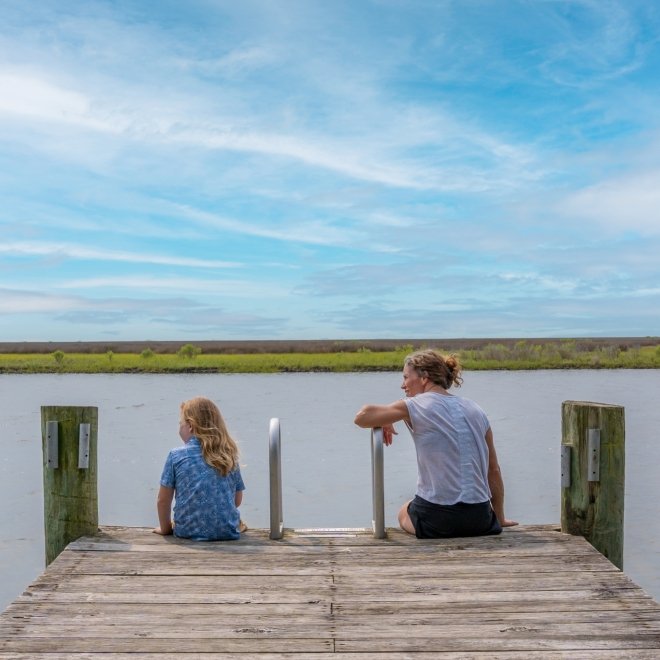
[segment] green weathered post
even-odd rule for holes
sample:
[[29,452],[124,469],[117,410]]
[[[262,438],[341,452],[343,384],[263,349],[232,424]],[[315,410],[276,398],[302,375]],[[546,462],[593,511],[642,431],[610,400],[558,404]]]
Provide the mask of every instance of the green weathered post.
[[97,452],[98,408],[93,407],[41,406],[41,417],[43,457],[44,511],[46,565],[50,564],[70,542],[84,535],[94,535],[98,529]]
[[624,408],[620,406],[587,402],[565,401],[562,405],[562,479],[561,502],[561,531],[585,537],[593,546],[619,568],[623,567],[625,455],[625,433]]

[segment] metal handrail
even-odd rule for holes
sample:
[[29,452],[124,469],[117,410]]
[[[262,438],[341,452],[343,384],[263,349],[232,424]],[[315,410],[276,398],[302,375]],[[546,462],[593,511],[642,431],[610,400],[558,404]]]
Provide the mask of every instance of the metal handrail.
[[373,516],[372,525],[374,538],[382,539],[386,537],[384,518],[384,437],[382,428],[378,427],[371,430],[371,453],[372,475],[372,488]]
[[280,422],[278,418],[271,418],[269,429],[269,463],[270,485],[270,538],[274,540],[281,539],[283,535],[282,489],[281,466],[281,441]]
[[[280,419],[271,417],[269,429],[269,466],[270,488],[270,539],[277,540],[283,538],[283,517],[281,463],[281,438]],[[371,434],[372,501],[373,505],[373,511],[372,526],[374,538],[382,539],[386,537],[384,518],[384,437],[382,428],[372,428]]]

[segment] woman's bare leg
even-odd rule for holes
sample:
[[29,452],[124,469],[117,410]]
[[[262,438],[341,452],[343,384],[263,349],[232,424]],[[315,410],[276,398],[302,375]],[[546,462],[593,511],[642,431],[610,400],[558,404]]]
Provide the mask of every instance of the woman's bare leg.
[[402,530],[412,535],[416,534],[414,526],[407,511],[410,501],[407,501],[401,508],[398,514],[398,521],[400,526]]

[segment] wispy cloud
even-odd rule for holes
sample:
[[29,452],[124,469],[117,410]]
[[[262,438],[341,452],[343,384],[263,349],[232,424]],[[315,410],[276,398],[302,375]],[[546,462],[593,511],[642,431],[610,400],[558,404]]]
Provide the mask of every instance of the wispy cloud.
[[16,115],[22,118],[32,118],[69,123],[81,123],[90,110],[90,102],[83,94],[75,91],[63,89],[47,81],[32,77],[28,74],[19,72],[5,73],[0,72],[0,86],[5,92],[0,96],[0,112]]
[[[182,216],[196,223],[219,230],[223,230],[235,233],[287,242],[305,243],[323,245],[345,246],[354,244],[354,242],[363,237],[360,232],[348,227],[334,226],[329,223],[312,220],[300,222],[296,226],[277,228],[261,225],[244,220],[240,221],[186,206],[178,206],[177,209]],[[372,247],[377,249],[377,245]]]
[[46,293],[30,291],[23,289],[19,290],[3,289],[0,288],[0,315],[6,316],[14,314],[34,313],[45,314],[56,312],[74,307],[80,303],[80,299],[76,296],[56,296]]
[[655,169],[650,169],[602,181],[572,193],[558,204],[558,210],[567,216],[586,221],[607,231],[619,234],[636,233],[645,236],[660,236],[660,222],[658,216],[660,205],[660,165]]
[[0,246],[0,253],[13,257],[24,256],[32,256],[49,257],[59,259],[74,259],[90,261],[113,261],[144,264],[160,265],[183,266],[202,268],[236,268],[242,265],[237,262],[230,262],[163,255],[97,249],[75,244],[50,243],[10,242]]
[[[226,335],[239,337],[268,331],[272,334],[278,334],[287,324],[286,319],[278,315],[260,314],[255,312],[228,310],[187,297],[167,298],[122,297],[104,298],[80,296],[65,296],[21,290],[0,289],[0,315],[5,321],[13,316],[23,316],[31,318],[47,315],[53,338],[58,338],[60,327],[88,328],[102,327],[107,328],[118,327],[117,335],[130,340],[131,333],[140,328],[162,331],[166,328],[178,333],[185,332],[185,336],[208,332],[219,326],[226,327]],[[39,333],[30,328],[27,339],[38,339]],[[78,340],[81,335],[73,335]],[[127,333],[121,326],[126,326]]]
[[[363,109],[352,118],[352,125],[340,127],[289,127],[284,120],[278,131],[273,129],[272,118],[262,112],[240,115],[214,112],[200,101],[194,104],[173,94],[165,112],[160,104],[154,104],[152,95],[128,88],[117,98],[100,90],[87,91],[63,86],[29,69],[0,73],[0,85],[6,92],[0,103],[0,113],[7,113],[19,122],[47,122],[113,139],[119,138],[130,143],[175,146],[181,149],[196,148],[205,151],[225,151],[252,154],[278,159],[289,159],[302,165],[328,170],[347,178],[396,188],[458,192],[492,190],[499,187],[517,187],[521,179],[539,179],[543,169],[529,148],[507,141],[441,109],[390,100],[379,89],[369,103],[379,108]],[[330,139],[323,129],[332,129],[333,135]],[[34,140],[33,147],[40,148],[39,140]],[[43,145],[52,150],[52,142]],[[411,152],[422,149],[412,157]]]
[[233,49],[226,53],[213,58],[175,58],[174,63],[184,72],[194,72],[204,75],[234,78],[244,75],[248,72],[279,64],[279,59],[276,52],[262,46],[246,46]]
[[127,276],[102,277],[65,280],[54,284],[54,289],[73,290],[102,290],[107,289],[140,291],[144,294],[148,291],[170,293],[176,290],[197,295],[204,294],[211,294],[231,297],[246,298],[266,295],[280,297],[289,295],[291,291],[285,286],[276,282],[266,283],[259,281],[177,277],[133,276]]
[[633,15],[634,9],[618,2],[589,0],[580,0],[569,3],[573,5],[565,15],[553,12],[552,17],[558,33],[562,38],[547,49],[547,57],[542,66],[542,71],[555,82],[562,85],[585,87],[593,87],[613,79],[619,79],[641,67],[654,39],[647,40],[642,33],[642,23]]

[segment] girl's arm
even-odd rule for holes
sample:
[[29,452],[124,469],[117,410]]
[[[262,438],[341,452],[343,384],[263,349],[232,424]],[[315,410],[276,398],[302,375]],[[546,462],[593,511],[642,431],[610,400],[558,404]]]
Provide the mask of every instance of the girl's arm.
[[155,533],[162,535],[169,535],[173,533],[173,528],[171,518],[171,508],[175,490],[161,485],[157,497],[157,509],[159,521],[159,527],[152,530]]
[[[238,489],[235,493],[235,505],[237,508],[241,505],[243,497],[243,491]],[[240,517],[239,519],[239,532],[242,533],[248,530],[248,527]]]

